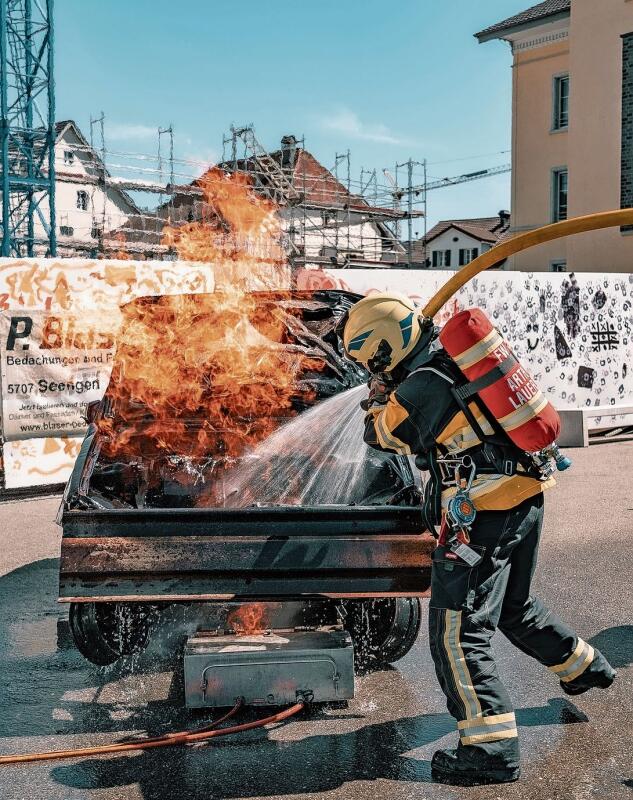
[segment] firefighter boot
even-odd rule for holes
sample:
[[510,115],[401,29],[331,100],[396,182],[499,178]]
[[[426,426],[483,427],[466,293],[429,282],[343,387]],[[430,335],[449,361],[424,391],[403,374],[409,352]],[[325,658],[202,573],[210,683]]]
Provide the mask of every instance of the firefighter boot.
[[457,749],[436,750],[431,763],[432,776],[435,781],[448,784],[467,786],[511,782],[515,781],[520,777],[519,740],[515,737],[495,744],[494,752],[489,752],[481,747],[458,744]]
[[560,683],[564,692],[569,695],[579,695],[594,687],[607,688],[612,684],[616,676],[616,673],[602,653],[595,648],[593,659],[587,668],[579,675],[571,680],[567,680],[561,679]]

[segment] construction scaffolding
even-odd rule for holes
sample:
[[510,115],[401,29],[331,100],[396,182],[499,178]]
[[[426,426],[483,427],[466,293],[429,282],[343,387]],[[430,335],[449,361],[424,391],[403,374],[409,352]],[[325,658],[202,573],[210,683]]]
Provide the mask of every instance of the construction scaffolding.
[[[505,165],[449,178],[427,180],[427,162],[410,160],[396,165],[394,173],[384,170],[386,182],[379,182],[376,170],[361,170],[359,178],[353,179],[350,150],[336,154],[331,168],[322,165],[306,148],[305,140],[284,135],[277,150],[266,150],[256,136],[253,125],[233,126],[223,140],[223,154],[214,172],[206,162],[175,157],[173,125],[157,128],[156,154],[129,152],[106,148],[107,130],[104,113],[91,119],[88,141],[76,128],[72,145],[65,139],[56,143],[54,161],[57,166],[57,181],[66,200],[58,204],[59,248],[61,255],[72,255],[172,259],[176,254],[163,239],[163,228],[207,220],[217,227],[220,215],[205,195],[205,186],[222,180],[222,173],[246,173],[256,193],[276,205],[281,222],[281,247],[292,267],[331,266],[342,268],[375,267],[393,265],[422,268],[428,265],[426,255],[413,247],[415,219],[421,219],[425,240],[428,191],[505,172],[510,167]],[[72,147],[83,164],[81,172],[74,169],[67,147]],[[75,125],[70,121],[58,124],[58,136],[63,138],[64,125]],[[76,189],[76,202],[80,215],[72,206],[72,188]],[[407,237],[403,243],[401,231],[406,222]],[[398,183],[405,169],[406,181]]]
[[[54,42],[53,23],[53,0],[0,0],[0,190],[2,194],[2,234],[0,251],[2,256],[34,256],[38,239],[49,255],[56,255],[55,161],[54,156],[55,132],[55,91],[53,65]],[[38,237],[36,230],[38,226],[44,233]]]

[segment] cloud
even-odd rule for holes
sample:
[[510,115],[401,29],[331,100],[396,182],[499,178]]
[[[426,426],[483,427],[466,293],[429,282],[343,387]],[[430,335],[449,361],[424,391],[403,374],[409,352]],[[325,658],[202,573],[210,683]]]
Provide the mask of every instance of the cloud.
[[158,126],[154,127],[141,124],[129,123],[112,123],[106,122],[106,138],[117,140],[136,140],[157,139],[158,135]]
[[202,149],[192,149],[185,152],[181,158],[187,162],[187,167],[193,170],[203,170],[218,163],[219,155],[217,151],[211,148],[206,148]]
[[399,136],[387,126],[381,123],[368,123],[362,122],[356,113],[346,108],[341,108],[332,115],[321,119],[321,126],[326,130],[341,134],[353,139],[393,145],[407,145],[416,144],[412,140]]

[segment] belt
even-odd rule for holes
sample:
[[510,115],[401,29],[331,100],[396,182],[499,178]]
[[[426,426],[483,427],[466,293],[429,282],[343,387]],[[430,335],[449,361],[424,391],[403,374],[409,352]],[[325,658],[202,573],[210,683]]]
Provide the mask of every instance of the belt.
[[543,478],[543,474],[531,461],[528,456],[514,448],[485,443],[474,452],[469,454],[475,466],[477,474],[499,474],[509,476],[517,474],[527,477],[531,477],[539,480]]

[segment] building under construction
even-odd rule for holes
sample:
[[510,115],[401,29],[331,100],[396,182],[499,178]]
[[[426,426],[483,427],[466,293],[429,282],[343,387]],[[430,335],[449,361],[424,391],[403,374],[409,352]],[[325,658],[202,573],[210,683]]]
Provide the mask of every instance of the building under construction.
[[[411,216],[422,216],[422,211],[401,209],[389,193],[380,200],[374,172],[364,186],[367,196],[354,188],[351,180],[349,153],[337,157],[333,169],[326,168],[293,136],[283,136],[279,149],[269,152],[257,140],[252,126],[233,129],[225,141],[225,156],[217,167],[226,173],[246,173],[255,192],[275,203],[281,220],[282,248],[292,266],[381,267],[406,261],[406,248],[399,242],[399,224]],[[84,140],[75,123],[67,122],[65,141],[60,141],[58,159],[84,166],[69,176],[68,171],[58,170],[58,179],[76,182],[76,206],[93,213],[82,225],[68,223],[78,215],[70,196],[65,203],[72,208],[57,212],[61,221],[58,248],[65,255],[102,253],[109,257],[124,256],[154,258],[169,258],[174,256],[163,236],[163,227],[204,220],[217,224],[218,210],[211,206],[203,188],[209,173],[184,184],[177,180],[172,147],[163,162],[166,180],[113,177],[105,165],[105,152]],[[131,198],[138,192],[158,196],[158,206],[152,210],[140,208]],[[69,132],[75,136],[75,160],[69,151]]]
[[[304,140],[284,135],[277,150],[267,151],[257,139],[252,125],[233,129],[224,140],[223,159],[214,167],[175,157],[173,128],[157,129],[158,149],[156,154],[128,153],[107,149],[104,115],[91,119],[89,136],[72,120],[56,122],[53,150],[56,254],[65,257],[172,259],[177,255],[164,236],[164,229],[192,222],[207,222],[213,228],[222,227],[221,213],[211,204],[204,188],[213,170],[247,175],[255,193],[275,204],[281,223],[280,247],[292,267],[372,268],[376,267],[425,268],[433,265],[424,235],[415,241],[412,234],[415,219],[426,234],[426,191],[506,171],[504,167],[428,182],[414,185],[411,161],[395,166],[395,176],[385,170],[389,184],[379,183],[375,170],[361,170],[360,179],[352,179],[350,153],[337,154],[330,169],[323,165],[306,149]],[[50,255],[49,194],[37,202],[44,214],[35,215],[30,236],[15,240],[15,255]],[[398,168],[407,167],[407,183],[398,186]]]

